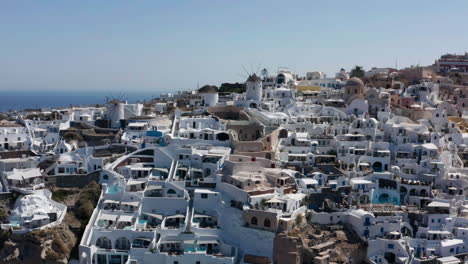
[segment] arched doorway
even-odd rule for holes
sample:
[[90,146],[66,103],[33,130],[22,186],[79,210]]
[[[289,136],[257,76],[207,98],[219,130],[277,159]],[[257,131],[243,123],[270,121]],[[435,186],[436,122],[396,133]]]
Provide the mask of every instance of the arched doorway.
[[117,239],[115,245],[116,249],[123,250],[129,250],[131,245],[130,241],[126,238],[125,237],[121,237]]
[[379,199],[379,203],[383,204],[386,203],[390,203],[390,196],[386,193],[384,193],[380,195],[378,201]]
[[427,197],[427,191],[425,189],[421,189],[419,195],[419,196],[423,197]]
[[96,246],[100,248],[107,249],[112,249],[112,244],[111,240],[107,237],[99,237],[96,242]]
[[258,225],[258,219],[256,217],[252,217],[251,220],[251,224],[254,225]]
[[285,129],[281,129],[283,130],[280,130],[278,137],[279,138],[287,138],[288,136],[288,131]]
[[408,192],[406,187],[405,186],[401,186],[400,189],[400,201],[402,201],[402,204],[407,194],[407,192]]
[[376,162],[372,165],[372,169],[376,172],[381,172],[383,171],[383,167],[381,162]]
[[394,253],[390,252],[385,252],[384,257],[387,261],[389,263],[395,263],[395,261],[396,257]]
[[229,140],[229,134],[222,132],[223,133],[219,133],[216,135],[216,139],[219,141],[225,141]]

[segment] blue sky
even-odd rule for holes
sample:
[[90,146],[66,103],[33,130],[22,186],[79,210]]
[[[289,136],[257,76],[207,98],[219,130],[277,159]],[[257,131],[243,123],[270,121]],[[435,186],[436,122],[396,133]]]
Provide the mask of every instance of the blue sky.
[[446,53],[460,53],[468,51],[468,0],[442,1],[274,1],[203,1],[162,1],[152,0],[144,1],[116,0],[108,1],[6,0],[0,2],[0,90],[100,90],[104,91],[159,90],[193,89],[198,84],[243,81],[244,72],[241,67],[256,69],[259,64],[274,73],[278,67],[287,67],[300,74],[313,70],[319,70],[331,75],[342,67],[349,69],[355,65],[362,65],[367,69],[374,66],[394,66],[397,59],[399,67],[416,64],[429,65],[440,55]]

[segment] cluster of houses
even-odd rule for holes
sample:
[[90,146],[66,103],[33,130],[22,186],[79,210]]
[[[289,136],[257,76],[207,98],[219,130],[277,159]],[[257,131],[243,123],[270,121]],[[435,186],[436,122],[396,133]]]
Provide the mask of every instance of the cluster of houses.
[[[405,69],[373,68],[358,79],[342,68],[333,78],[321,72],[308,72],[302,77],[287,69],[280,69],[277,74],[251,74],[243,84],[244,92],[220,92],[217,86],[207,85],[195,90],[162,95],[151,104],[152,111],[143,111],[149,106],[113,100],[103,107],[84,107],[50,111],[48,119],[21,117],[0,123],[0,148],[10,151],[0,152],[1,185],[3,192],[20,191],[25,193],[3,227],[39,228],[60,220],[62,206],[49,200],[50,196],[42,190],[52,184],[68,184],[82,178],[98,180],[102,187],[102,193],[81,239],[79,250],[80,263],[99,264],[180,263],[279,263],[274,253],[285,245],[273,242],[280,233],[284,237],[301,225],[340,225],[353,231],[367,246],[365,260],[370,263],[462,263],[468,253],[468,170],[465,166],[468,158],[468,83],[454,82],[450,75],[425,68]],[[308,259],[297,253],[280,259],[289,263],[328,263],[330,257],[325,254]],[[34,201],[48,204],[49,211],[26,209]]]

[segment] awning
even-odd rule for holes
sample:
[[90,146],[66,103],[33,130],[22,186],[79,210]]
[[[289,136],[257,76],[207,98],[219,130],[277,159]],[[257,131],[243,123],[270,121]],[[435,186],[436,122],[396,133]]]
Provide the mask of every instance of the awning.
[[140,240],[144,241],[151,242],[151,239],[145,238],[138,237],[140,238],[136,238],[133,240]]
[[218,244],[220,243],[216,240],[197,240],[197,244]]
[[181,241],[160,241],[160,244],[172,244],[181,243]]
[[434,201],[430,203],[426,206],[429,207],[444,207],[449,208],[450,206],[450,204],[445,202],[442,202]]
[[127,181],[127,185],[138,185],[146,182],[146,180],[139,180],[131,179]]
[[146,123],[139,122],[137,123],[131,123],[127,125],[130,127],[142,127],[146,125]]
[[162,190],[162,186],[160,185],[151,185],[147,186],[146,190],[148,191],[153,190]]
[[212,217],[208,215],[198,214],[194,214],[194,218],[210,218]]
[[99,219],[102,220],[113,221],[115,222],[118,216],[119,215],[112,214],[108,214],[105,213],[101,214],[101,215]]
[[275,197],[267,201],[265,202],[267,203],[284,203],[284,201],[278,199],[278,198]]
[[372,184],[373,182],[368,180],[362,179],[351,179],[351,183],[356,184]]
[[121,202],[122,205],[126,205],[138,207],[140,203],[139,201],[128,201],[126,202]]
[[185,218],[185,216],[181,214],[178,214],[174,215],[165,217],[168,219],[181,218]]
[[110,200],[104,200],[103,203],[106,204],[106,203],[109,204],[118,204],[121,202],[116,200],[112,200],[108,199]]
[[153,170],[159,171],[163,172],[168,173],[168,169],[166,168],[153,168]]
[[161,220],[163,219],[163,215],[160,214],[156,214],[143,212],[142,213],[148,216],[150,216]]
[[118,222],[132,222],[132,220],[133,216],[131,215],[120,215]]
[[33,216],[32,221],[38,220],[49,219],[49,216],[45,215],[41,215],[37,214]]
[[303,157],[307,157],[307,154],[297,153],[292,153],[288,154],[288,156],[292,156]]
[[160,241],[160,243],[180,243],[183,241],[177,240],[179,238],[172,236],[170,237],[162,238]]

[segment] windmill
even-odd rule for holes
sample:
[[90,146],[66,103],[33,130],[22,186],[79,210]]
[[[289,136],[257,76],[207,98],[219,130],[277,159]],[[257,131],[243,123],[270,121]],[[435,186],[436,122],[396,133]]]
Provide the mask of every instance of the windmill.
[[125,119],[125,104],[126,104],[124,100],[125,96],[122,92],[117,97],[111,96],[112,99],[107,103],[107,109],[106,114],[107,118],[110,122],[110,126],[113,128],[120,128],[120,120]]
[[[248,74],[248,77],[246,81],[246,100],[251,101],[257,101],[257,102],[262,100],[263,92],[262,82],[261,78],[257,75],[260,69],[260,64],[259,64],[256,71],[254,71],[252,65],[251,68],[251,72],[249,72],[242,66],[243,70]],[[253,103],[251,105],[256,108],[257,104],[258,103]]]

